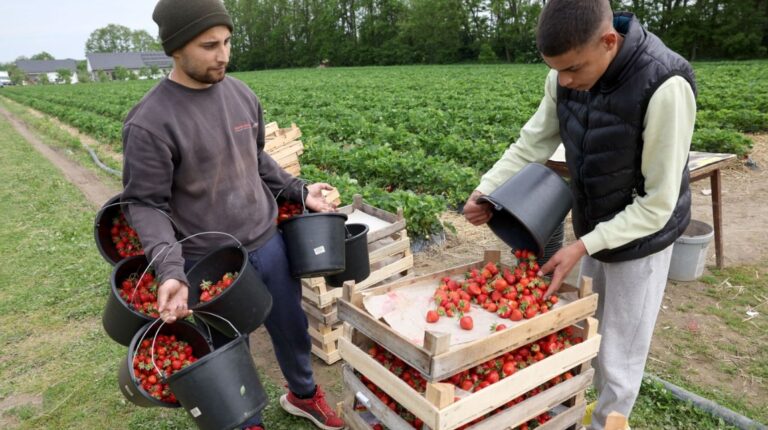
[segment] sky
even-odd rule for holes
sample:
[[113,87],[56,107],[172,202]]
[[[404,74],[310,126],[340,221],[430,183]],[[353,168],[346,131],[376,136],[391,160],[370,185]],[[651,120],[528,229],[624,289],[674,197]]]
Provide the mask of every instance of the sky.
[[0,63],[14,62],[20,56],[30,57],[43,51],[48,52],[57,59],[71,58],[78,60],[85,60],[85,43],[92,32],[109,24],[123,25],[133,30],[144,30],[156,37],[158,33],[157,25],[152,21],[151,14],[158,0],[2,0],[0,8]]

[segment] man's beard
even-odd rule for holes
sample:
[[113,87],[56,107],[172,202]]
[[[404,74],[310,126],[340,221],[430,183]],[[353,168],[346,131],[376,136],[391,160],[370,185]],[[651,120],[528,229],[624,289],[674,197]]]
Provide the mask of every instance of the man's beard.
[[194,80],[201,83],[208,84],[215,84],[222,81],[227,73],[225,72],[211,71],[207,70],[205,73],[187,72],[188,76]]

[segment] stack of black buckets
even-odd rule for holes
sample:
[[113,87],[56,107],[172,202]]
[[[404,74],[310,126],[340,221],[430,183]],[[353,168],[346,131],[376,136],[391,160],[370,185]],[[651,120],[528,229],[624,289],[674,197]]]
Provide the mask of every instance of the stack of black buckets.
[[[261,325],[271,310],[272,298],[258,275],[248,261],[246,250],[240,246],[230,246],[217,249],[198,261],[187,274],[190,285],[190,306],[193,310],[193,317],[169,324],[136,311],[121,298],[118,292],[123,281],[132,276],[139,277],[147,269],[148,261],[143,255],[121,258],[111,240],[112,219],[117,218],[122,210],[118,195],[109,200],[97,214],[94,225],[95,240],[101,255],[114,267],[110,278],[111,290],[107,300],[102,319],[104,329],[113,340],[129,348],[120,364],[118,372],[119,389],[130,402],[143,407],[183,408],[201,430],[219,430],[236,428],[267,406],[268,399],[260,381],[246,342],[247,334]],[[166,381],[178,402],[172,403],[156,399],[144,390],[134,374],[133,357],[143,339],[153,340],[158,334],[173,335],[189,344],[198,360],[167,377],[158,369],[158,380]],[[237,272],[238,276],[228,288],[210,302],[198,303],[200,282],[204,280],[218,280],[227,272]]]
[[[123,205],[118,194],[104,204],[94,220],[94,235],[97,246],[104,259],[114,266],[110,279],[111,289],[102,318],[104,329],[113,340],[129,348],[118,370],[119,389],[129,401],[139,406],[183,407],[201,430],[217,430],[237,428],[265,407],[268,399],[259,379],[246,342],[247,334],[259,327],[267,317],[272,307],[272,298],[258,273],[249,262],[247,250],[241,246],[225,246],[213,251],[201,259],[186,273],[189,284],[189,303],[194,315],[188,319],[169,324],[136,311],[119,296],[119,289],[125,279],[142,276],[150,264],[144,255],[122,258],[112,242],[111,232],[114,220],[121,214]],[[370,275],[367,241],[368,226],[361,224],[346,224],[347,215],[339,213],[304,213],[282,222],[279,226],[285,240],[292,275],[296,277],[325,277],[329,286],[338,287],[348,280],[360,282]],[[198,360],[167,377],[158,369],[158,379],[166,381],[178,402],[172,403],[158,400],[145,391],[135,376],[133,366],[134,355],[144,339],[154,340],[158,334],[173,335],[189,344]],[[200,285],[203,280],[215,281],[232,272],[239,273],[231,285],[211,301],[199,302]]]

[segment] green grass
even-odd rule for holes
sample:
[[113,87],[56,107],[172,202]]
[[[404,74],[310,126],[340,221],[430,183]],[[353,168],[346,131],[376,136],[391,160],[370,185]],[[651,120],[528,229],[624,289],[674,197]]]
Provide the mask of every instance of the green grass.
[[[0,402],[16,405],[1,412],[0,427],[27,429],[49,428],[66,429],[184,429],[195,427],[180,409],[142,409],[127,402],[117,390],[117,367],[127,349],[108,339],[101,326],[100,316],[106,297],[111,268],[99,255],[93,242],[92,222],[95,212],[76,188],[62,177],[59,171],[33,149],[4,119],[0,119],[0,227],[0,392]],[[302,421],[283,412],[275,403],[282,389],[269,381],[264,381],[273,404],[265,411],[272,428],[293,429],[311,428]]]

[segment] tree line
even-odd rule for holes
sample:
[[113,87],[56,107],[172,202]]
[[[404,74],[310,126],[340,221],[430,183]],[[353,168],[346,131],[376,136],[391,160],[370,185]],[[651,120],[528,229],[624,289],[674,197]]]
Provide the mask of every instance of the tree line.
[[[234,20],[232,64],[234,70],[247,70],[289,67],[307,67],[325,64],[340,66],[475,62],[539,62],[535,41],[535,29],[538,16],[546,0],[223,0]],[[691,60],[710,59],[743,59],[764,57],[768,51],[768,0],[611,0],[614,10],[633,11],[647,28],[661,37],[670,47]]]

